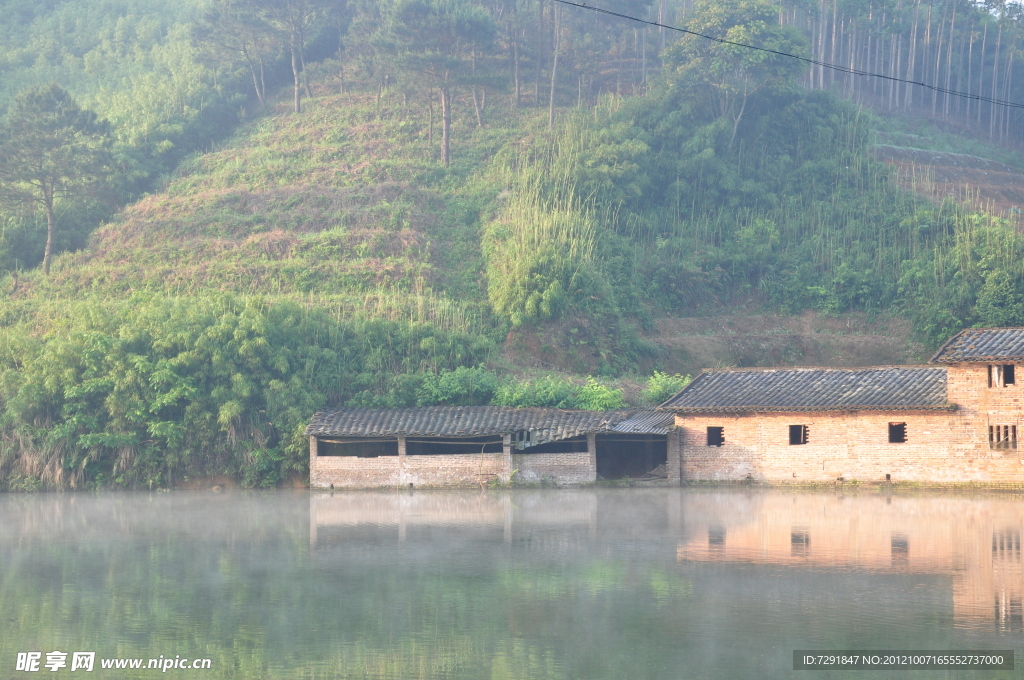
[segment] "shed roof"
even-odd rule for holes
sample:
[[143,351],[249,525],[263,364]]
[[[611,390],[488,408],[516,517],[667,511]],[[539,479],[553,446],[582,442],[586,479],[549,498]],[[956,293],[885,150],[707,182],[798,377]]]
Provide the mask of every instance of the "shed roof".
[[582,411],[541,408],[521,408],[490,406],[433,406],[426,407],[391,409],[370,409],[348,408],[320,411],[314,415],[306,431],[306,436],[335,437],[390,437],[394,436],[471,437],[506,434],[522,430],[533,432],[532,442],[537,443],[560,440],[594,432],[605,431],[628,418],[632,411]]
[[667,434],[674,425],[674,413],[663,411],[646,410],[640,411],[617,423],[608,429],[617,433],[640,434],[655,434],[662,435]]
[[1024,328],[985,328],[963,330],[945,343],[931,359],[930,363],[945,363],[983,361],[1024,361]]
[[744,369],[711,370],[703,372],[690,385],[659,407],[679,412],[704,413],[787,411],[877,410],[942,410],[952,408],[947,400],[945,367],[922,366],[917,367],[825,368]]

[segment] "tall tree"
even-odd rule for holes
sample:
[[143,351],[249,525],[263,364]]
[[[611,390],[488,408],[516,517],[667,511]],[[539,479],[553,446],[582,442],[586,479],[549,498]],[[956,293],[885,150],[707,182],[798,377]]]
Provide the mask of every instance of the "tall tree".
[[209,48],[228,59],[240,57],[244,60],[252,78],[256,96],[262,105],[266,100],[265,68],[267,57],[277,52],[273,30],[257,15],[257,7],[253,0],[213,0],[202,18],[193,25],[193,37],[196,42]]
[[[751,98],[764,89],[789,87],[805,69],[800,62],[777,54],[709,41],[692,35],[686,35],[666,51],[666,64],[674,69],[680,85],[704,90],[714,118],[728,118],[732,125],[730,147],[734,140]],[[768,48],[778,52],[802,54],[807,50],[806,41],[794,27],[778,25],[776,9],[765,0],[719,0],[695,3],[694,12],[686,25],[691,31],[723,37],[733,42]]]
[[489,13],[480,7],[461,0],[399,0],[392,8],[376,38],[378,49],[393,55],[393,64],[397,68],[416,75],[420,82],[439,91],[441,100],[442,143],[441,154],[442,163],[447,166],[450,162],[452,96],[454,87],[492,83],[492,79],[474,69],[474,56],[491,53],[496,32],[496,27]]
[[92,112],[81,108],[68,93],[55,84],[27,89],[16,97],[5,126],[0,131],[0,195],[4,200],[42,207],[47,219],[47,235],[43,263],[44,273],[49,274],[56,226],[54,206],[58,198],[69,199],[96,192],[109,176],[112,166],[110,127]]
[[[326,21],[333,11],[338,10],[341,4],[333,0],[252,0],[256,3],[259,16],[266,24],[276,30],[285,41],[289,50],[293,80],[294,113],[301,113],[301,95],[303,72],[305,68],[305,49],[308,38]],[[306,93],[310,95],[307,82]]]

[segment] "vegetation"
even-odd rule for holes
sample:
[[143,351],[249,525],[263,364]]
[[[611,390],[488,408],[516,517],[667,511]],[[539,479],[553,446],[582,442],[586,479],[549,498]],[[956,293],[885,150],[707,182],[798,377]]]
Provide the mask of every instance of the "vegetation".
[[494,405],[520,407],[546,407],[570,409],[601,410],[621,409],[627,406],[622,389],[615,389],[590,376],[581,384],[575,385],[567,379],[549,375],[534,380],[508,381],[496,389],[492,401]]
[[111,170],[110,141],[105,122],[99,121],[94,113],[82,110],[66,92],[54,84],[47,87],[30,88],[17,97],[8,117],[7,123],[0,131],[0,192],[12,204],[37,205],[43,209],[47,222],[46,241],[42,264],[43,274],[49,274],[55,234],[55,202],[82,194],[95,194]]
[[642,397],[655,404],[660,404],[664,402],[687,386],[692,380],[692,376],[679,374],[671,375],[659,371],[655,371],[647,381],[645,389],[642,393]]
[[[640,334],[662,315],[709,315],[733,305],[782,313],[894,313],[911,319],[918,338],[932,345],[963,326],[1024,324],[1024,246],[1013,214],[996,214],[950,200],[935,203],[908,190],[872,152],[877,127],[891,125],[840,95],[915,114],[931,107],[951,121],[987,119],[991,139],[1016,144],[1011,117],[995,107],[959,110],[954,102],[837,78],[780,56],[686,36],[676,38],[542,1],[483,3],[466,0],[380,0],[348,3],[290,0],[128,0],[32,5],[6,0],[0,57],[0,104],[8,108],[3,137],[0,266],[8,275],[0,287],[0,404],[1,476],[7,486],[165,485],[185,475],[229,473],[251,485],[273,484],[304,469],[296,431],[319,406],[494,405],[611,409],[628,403],[615,377],[643,382],[660,357]],[[697,32],[925,79],[936,77],[1012,99],[1017,23],[1012,11],[962,4],[870,5],[867,15],[856,7],[733,0],[659,5],[663,17]],[[525,379],[494,352],[500,343],[522,345],[569,372]],[[656,371],[635,403],[661,403],[689,379]],[[39,180],[19,158],[45,149],[51,172]],[[648,13],[648,2],[630,0],[622,11]]]
[[488,354],[488,345],[471,336],[440,331],[428,325],[378,321],[344,320],[321,311],[293,304],[223,296],[200,298],[135,297],[117,302],[84,301],[60,309],[44,308],[38,315],[7,327],[0,336],[4,476],[12,488],[34,479],[46,485],[79,487],[110,482],[132,486],[165,486],[184,476],[230,474],[252,485],[275,484],[300,467],[306,443],[301,434],[312,411],[363,391],[373,393],[388,376],[421,371],[426,365],[438,371],[479,361]]

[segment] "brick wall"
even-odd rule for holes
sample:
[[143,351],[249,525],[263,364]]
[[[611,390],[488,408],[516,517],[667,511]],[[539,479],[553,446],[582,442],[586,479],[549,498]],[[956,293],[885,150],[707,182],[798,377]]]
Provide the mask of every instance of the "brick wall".
[[596,458],[593,450],[574,453],[547,453],[511,454],[510,438],[506,435],[505,452],[443,455],[406,455],[404,441],[399,439],[399,456],[366,457],[318,455],[320,446],[315,438],[310,439],[310,487],[315,488],[359,488],[425,486],[430,487],[472,487],[493,481],[508,482],[513,468],[516,472],[514,482],[530,484],[548,481],[560,485],[588,484],[596,481]]
[[596,479],[596,464],[592,464],[590,454],[586,451],[575,453],[537,454],[512,454],[512,468],[516,470],[513,480],[517,483],[534,484],[549,481],[556,484],[580,484],[593,483]]
[[1022,433],[1024,409],[1024,367],[1017,365],[1015,372],[1020,383],[1004,387],[988,387],[988,364],[951,364],[947,369],[948,399],[959,406],[954,425],[955,448],[958,455],[970,458],[985,458],[991,455],[988,439],[988,425],[1017,425],[1018,438]]
[[508,477],[508,463],[503,453],[486,454],[423,455],[362,458],[351,456],[317,456],[312,463],[310,473],[310,486],[316,488],[357,488],[423,486],[431,487],[454,486],[472,486]]
[[318,456],[311,458],[310,477],[310,487],[315,488],[328,488],[332,485],[338,488],[356,488],[393,487],[402,485],[403,479],[399,457],[393,456],[370,458],[362,458],[351,456]]
[[[684,481],[741,481],[747,479],[777,483],[813,483],[834,482],[839,478],[869,482],[885,481],[888,473],[891,481],[939,484],[979,483],[1024,486],[1024,466],[1017,451],[995,451],[988,448],[986,431],[984,447],[971,448],[971,455],[964,455],[964,442],[970,427],[959,412],[835,412],[712,416],[677,415],[676,420],[682,439],[682,477]],[[789,424],[809,426],[808,444],[789,445]],[[719,448],[706,446],[706,430],[708,426],[725,427],[725,444]],[[888,443],[889,422],[906,422],[907,443]]]

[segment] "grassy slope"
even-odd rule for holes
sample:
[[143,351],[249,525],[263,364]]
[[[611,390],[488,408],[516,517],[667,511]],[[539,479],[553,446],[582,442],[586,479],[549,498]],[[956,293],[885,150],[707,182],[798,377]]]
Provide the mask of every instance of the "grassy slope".
[[76,297],[88,292],[106,296],[144,290],[181,294],[200,289],[216,289],[275,296],[341,299],[387,290],[423,292],[475,304],[485,299],[480,280],[479,219],[496,192],[485,176],[489,157],[508,140],[523,133],[521,117],[495,108],[487,115],[501,117],[485,128],[477,128],[465,102],[456,109],[453,164],[447,173],[437,160],[440,131],[435,125],[433,142],[428,141],[428,115],[425,103],[402,104],[402,97],[394,94],[377,105],[375,95],[329,93],[322,86],[300,116],[290,113],[286,102],[278,101],[264,116],[246,125],[219,148],[186,161],[161,190],[124,209],[95,234],[87,250],[58,257],[50,281],[35,272],[19,283],[15,298]]
[[[159,191],[126,208],[95,234],[88,249],[58,257],[50,280],[33,271],[18,281],[14,298],[28,305],[89,295],[118,296],[141,290],[178,294],[213,289],[372,307],[375,314],[421,315],[465,329],[486,308],[479,243],[480,226],[500,190],[490,175],[489,161],[502,145],[527,137],[544,127],[546,114],[534,109],[510,110],[503,98],[492,97],[485,128],[477,128],[471,102],[463,99],[455,108],[453,164],[447,171],[439,163],[437,109],[433,138],[430,142],[426,101],[404,102],[399,92],[377,101],[376,93],[341,94],[315,83],[316,97],[306,101],[303,114],[293,115],[284,96],[218,148],[187,160]],[[832,323],[811,334],[782,326],[769,332],[771,343],[751,334],[754,349],[736,346],[736,335],[755,333],[762,323],[752,316],[750,325],[739,322],[725,332],[660,323],[649,338],[665,350],[652,366],[672,370],[698,370],[705,365],[819,363],[855,365],[917,359],[921,350],[909,343],[906,324],[847,323],[834,334],[896,338],[882,349],[872,340],[856,346],[829,341]],[[499,363],[504,370],[534,374],[560,368],[583,370],[578,355],[544,333],[510,344]]]

